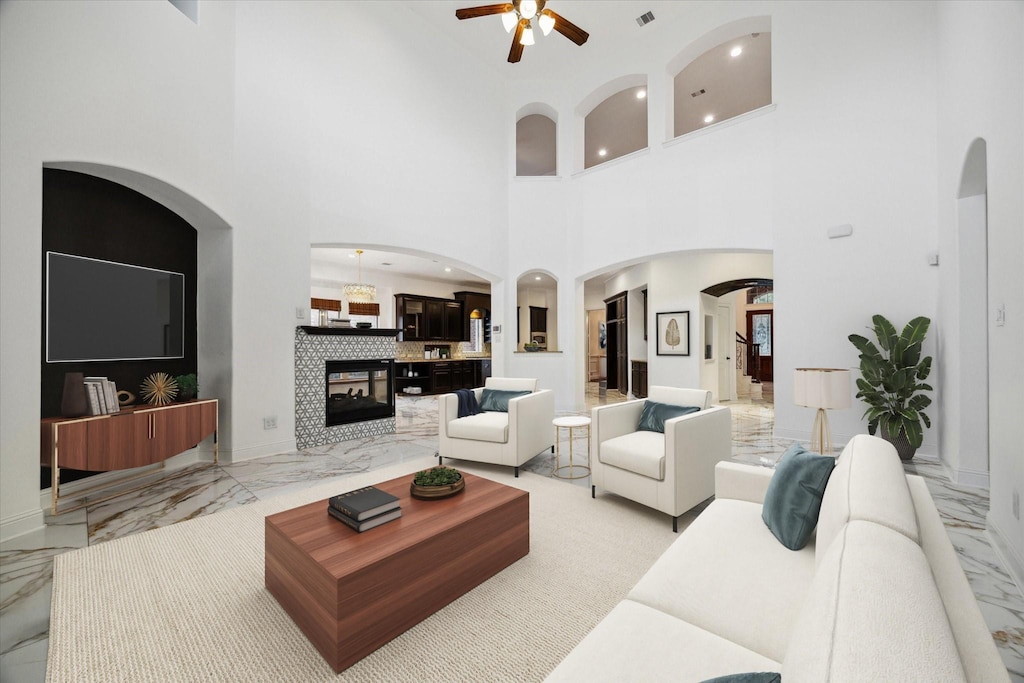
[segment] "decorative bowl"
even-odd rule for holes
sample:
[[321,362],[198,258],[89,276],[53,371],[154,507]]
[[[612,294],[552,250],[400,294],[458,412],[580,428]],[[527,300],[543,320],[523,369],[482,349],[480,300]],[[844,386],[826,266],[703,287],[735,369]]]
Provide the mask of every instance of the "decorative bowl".
[[420,486],[413,483],[410,484],[410,493],[413,498],[424,500],[430,500],[446,498],[457,494],[465,489],[465,478],[461,477],[456,483],[437,486]]

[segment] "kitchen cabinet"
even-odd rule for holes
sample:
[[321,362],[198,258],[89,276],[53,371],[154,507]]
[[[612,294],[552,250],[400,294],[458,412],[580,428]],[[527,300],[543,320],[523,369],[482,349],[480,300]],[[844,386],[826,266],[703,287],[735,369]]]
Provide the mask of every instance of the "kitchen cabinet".
[[546,333],[547,329],[547,319],[548,309],[540,307],[530,306],[530,332],[542,332]]
[[409,387],[418,387],[423,395],[446,393],[463,388],[476,388],[482,386],[489,370],[490,359],[465,359],[467,360],[417,361],[396,361],[395,392],[409,394],[404,390]]
[[462,341],[470,341],[471,337],[470,330],[473,311],[479,311],[478,315],[482,315],[484,336],[484,343],[491,343],[491,331],[490,326],[491,318],[490,313],[491,299],[490,295],[476,292],[462,291],[454,293],[455,299],[461,302],[463,307],[462,314],[463,320]]
[[437,362],[432,364],[431,372],[432,388],[432,393],[445,393],[453,390],[452,381],[452,362]]
[[396,294],[396,323],[400,332],[399,341],[461,341],[463,332],[463,305],[461,301],[406,294]]

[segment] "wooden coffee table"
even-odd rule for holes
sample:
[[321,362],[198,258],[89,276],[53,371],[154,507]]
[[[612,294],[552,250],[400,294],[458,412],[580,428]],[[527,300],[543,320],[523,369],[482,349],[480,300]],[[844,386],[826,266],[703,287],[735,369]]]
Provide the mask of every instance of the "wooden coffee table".
[[429,501],[413,499],[408,492],[412,474],[375,485],[399,497],[403,517],[360,534],[327,515],[327,499],[265,517],[265,586],[337,673],[348,667],[529,553],[529,493],[465,473],[466,490],[448,499]]

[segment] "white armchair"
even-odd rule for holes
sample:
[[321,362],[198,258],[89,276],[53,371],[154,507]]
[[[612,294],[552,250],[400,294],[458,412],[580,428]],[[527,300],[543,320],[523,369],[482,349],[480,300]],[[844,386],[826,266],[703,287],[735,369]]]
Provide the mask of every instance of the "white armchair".
[[485,387],[472,389],[479,403],[484,388],[505,391],[528,391],[532,393],[508,400],[508,412],[486,412],[458,418],[458,399],[455,393],[439,396],[439,465],[446,458],[450,458],[512,466],[517,478],[520,466],[546,449],[553,448],[554,399],[552,390],[537,390],[537,380],[525,378],[486,378]]
[[[594,408],[592,414],[591,469],[593,498],[598,487],[671,515],[673,519],[673,531],[677,531],[678,517],[715,493],[715,464],[731,457],[731,419],[728,407],[711,405],[711,391],[651,386],[648,398]],[[664,433],[637,430],[643,407],[647,400],[668,404],[699,407],[701,411],[666,420]]]

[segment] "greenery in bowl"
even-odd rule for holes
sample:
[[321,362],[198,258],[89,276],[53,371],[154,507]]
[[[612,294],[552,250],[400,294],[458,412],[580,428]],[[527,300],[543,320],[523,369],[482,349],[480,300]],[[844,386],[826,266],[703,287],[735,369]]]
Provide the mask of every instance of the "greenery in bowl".
[[459,481],[462,477],[461,473],[456,469],[442,466],[436,466],[430,469],[417,472],[414,477],[413,484],[420,486],[443,486],[453,484]]
[[857,380],[858,392],[856,396],[864,401],[868,407],[864,415],[868,420],[869,433],[874,435],[881,426],[881,436],[895,444],[902,432],[912,449],[910,458],[923,441],[923,426],[931,427],[930,419],[923,411],[933,400],[923,392],[932,391],[932,386],[923,382],[931,372],[932,356],[922,357],[922,345],[931,321],[923,316],[912,319],[899,334],[896,327],[881,314],[872,317],[874,333],[879,345],[862,336],[851,333],[848,338],[859,351],[861,378]]
[[197,397],[199,387],[196,373],[190,373],[175,377],[179,391],[179,399],[183,400]]
[[540,350],[540,345],[535,342],[524,343],[524,349],[529,352],[536,352]]

